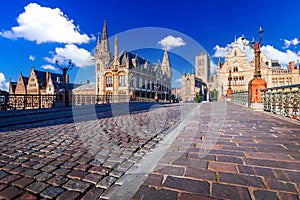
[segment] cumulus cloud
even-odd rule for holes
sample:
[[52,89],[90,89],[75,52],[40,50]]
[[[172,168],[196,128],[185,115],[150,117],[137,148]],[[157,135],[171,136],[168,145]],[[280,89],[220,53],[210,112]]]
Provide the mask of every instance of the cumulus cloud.
[[[246,54],[247,57],[250,62],[254,57],[254,55],[253,51],[249,45],[248,47],[249,41],[250,40],[245,39],[244,43],[245,41],[246,46],[244,46],[244,44],[242,40],[242,37],[240,37],[236,39],[238,47],[242,50],[245,50]],[[229,53],[230,52],[234,44],[234,42],[228,44],[224,47],[222,47],[218,45],[217,44],[214,48],[215,53],[214,51],[213,57],[217,57],[224,58],[226,57],[226,50],[227,48]]]
[[93,60],[91,53],[86,50],[82,48],[78,48],[76,45],[72,44],[68,44],[63,48],[61,48],[59,47],[55,49],[55,52],[50,52],[52,55],[52,57],[45,57],[44,59],[49,62],[52,63],[56,63],[54,62],[59,61],[59,63],[61,63],[65,64],[70,60],[78,67],[87,67],[92,66],[94,65]]
[[218,59],[218,57],[222,58],[226,57],[226,47],[221,47],[218,45],[217,44],[214,48],[214,52],[215,51],[213,55],[213,57],[217,57]]
[[95,37],[90,37],[85,34],[81,34],[80,31],[79,26],[75,26],[72,19],[70,19],[58,8],[53,9],[48,7],[43,7],[36,3],[31,3],[24,7],[25,11],[17,17],[18,26],[13,27],[9,30],[0,33],[4,37],[14,39],[23,38],[30,41],[34,41],[38,44],[49,42],[68,43],[74,43],[78,44],[87,43]]
[[60,70],[52,65],[46,64],[47,65],[42,65],[41,68],[43,69],[55,71],[59,71]]
[[5,90],[8,91],[9,86],[9,82],[7,82],[5,77],[4,73],[0,72],[0,88],[1,90]]
[[286,49],[290,47],[292,44],[292,46],[296,46],[300,43],[299,42],[298,38],[295,38],[290,40],[284,39],[283,38],[284,42],[284,47],[282,48]]
[[278,60],[279,64],[283,65],[287,65],[289,62],[294,61],[300,60],[300,58],[298,54],[290,50],[286,50],[285,52],[279,50],[270,45],[266,45],[261,47],[261,51],[270,59],[274,60]]
[[29,60],[33,61],[37,58],[35,56],[31,55],[29,55]]
[[166,37],[165,37],[158,42],[158,44],[160,44],[164,49],[169,50],[175,47],[185,46],[184,45],[186,44],[181,37],[175,37],[170,35]]
[[182,83],[182,77],[181,77],[177,79],[174,81],[177,83]]

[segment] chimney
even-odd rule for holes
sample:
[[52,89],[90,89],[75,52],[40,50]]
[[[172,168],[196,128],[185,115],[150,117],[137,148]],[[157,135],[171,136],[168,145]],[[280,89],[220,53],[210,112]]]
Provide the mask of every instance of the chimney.
[[46,72],[46,86],[47,86],[49,82],[51,72],[50,74],[50,72]]
[[294,70],[294,61],[290,61],[292,62],[289,62],[289,68],[290,70]]
[[90,80],[86,80],[86,85],[89,85],[90,82],[88,81]]
[[68,82],[69,84],[69,75],[67,73],[65,79],[67,84]]

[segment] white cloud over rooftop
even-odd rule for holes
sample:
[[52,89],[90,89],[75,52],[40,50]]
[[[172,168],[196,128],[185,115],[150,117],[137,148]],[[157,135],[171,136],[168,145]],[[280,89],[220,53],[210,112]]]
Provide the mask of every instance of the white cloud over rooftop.
[[81,34],[80,31],[79,26],[75,26],[73,20],[68,18],[59,8],[55,8],[43,7],[36,3],[31,3],[24,7],[25,11],[17,17],[18,26],[13,27],[9,30],[0,33],[4,37],[14,39],[23,38],[30,41],[34,41],[38,44],[50,42],[67,43],[73,43],[78,44],[87,43],[95,37],[90,37],[86,34]]
[[182,46],[186,45],[186,44],[182,38],[180,37],[175,37],[171,35],[170,35],[166,37],[165,37],[158,42],[158,44],[160,44],[164,49],[169,50],[173,48]]

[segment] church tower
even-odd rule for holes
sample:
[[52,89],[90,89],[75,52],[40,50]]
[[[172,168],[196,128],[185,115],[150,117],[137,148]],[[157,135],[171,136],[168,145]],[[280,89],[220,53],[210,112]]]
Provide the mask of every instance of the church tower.
[[204,52],[203,52],[198,56],[196,56],[196,77],[202,79],[207,85],[210,72],[210,58],[208,54]]
[[166,73],[170,78],[172,74],[171,71],[171,66],[167,50],[164,50],[164,54],[161,66],[163,72]]
[[97,95],[101,92],[99,90],[101,82],[101,72],[104,68],[109,62],[112,58],[112,57],[109,46],[108,38],[106,21],[104,21],[104,24],[102,34],[102,41],[99,33],[98,35],[97,44],[95,50],[94,56],[95,62],[96,80],[96,93]]

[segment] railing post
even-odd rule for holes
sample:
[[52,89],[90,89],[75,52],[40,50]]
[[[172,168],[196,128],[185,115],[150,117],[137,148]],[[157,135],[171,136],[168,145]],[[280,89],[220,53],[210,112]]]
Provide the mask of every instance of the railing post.
[[298,88],[298,120],[300,120],[300,85]]

